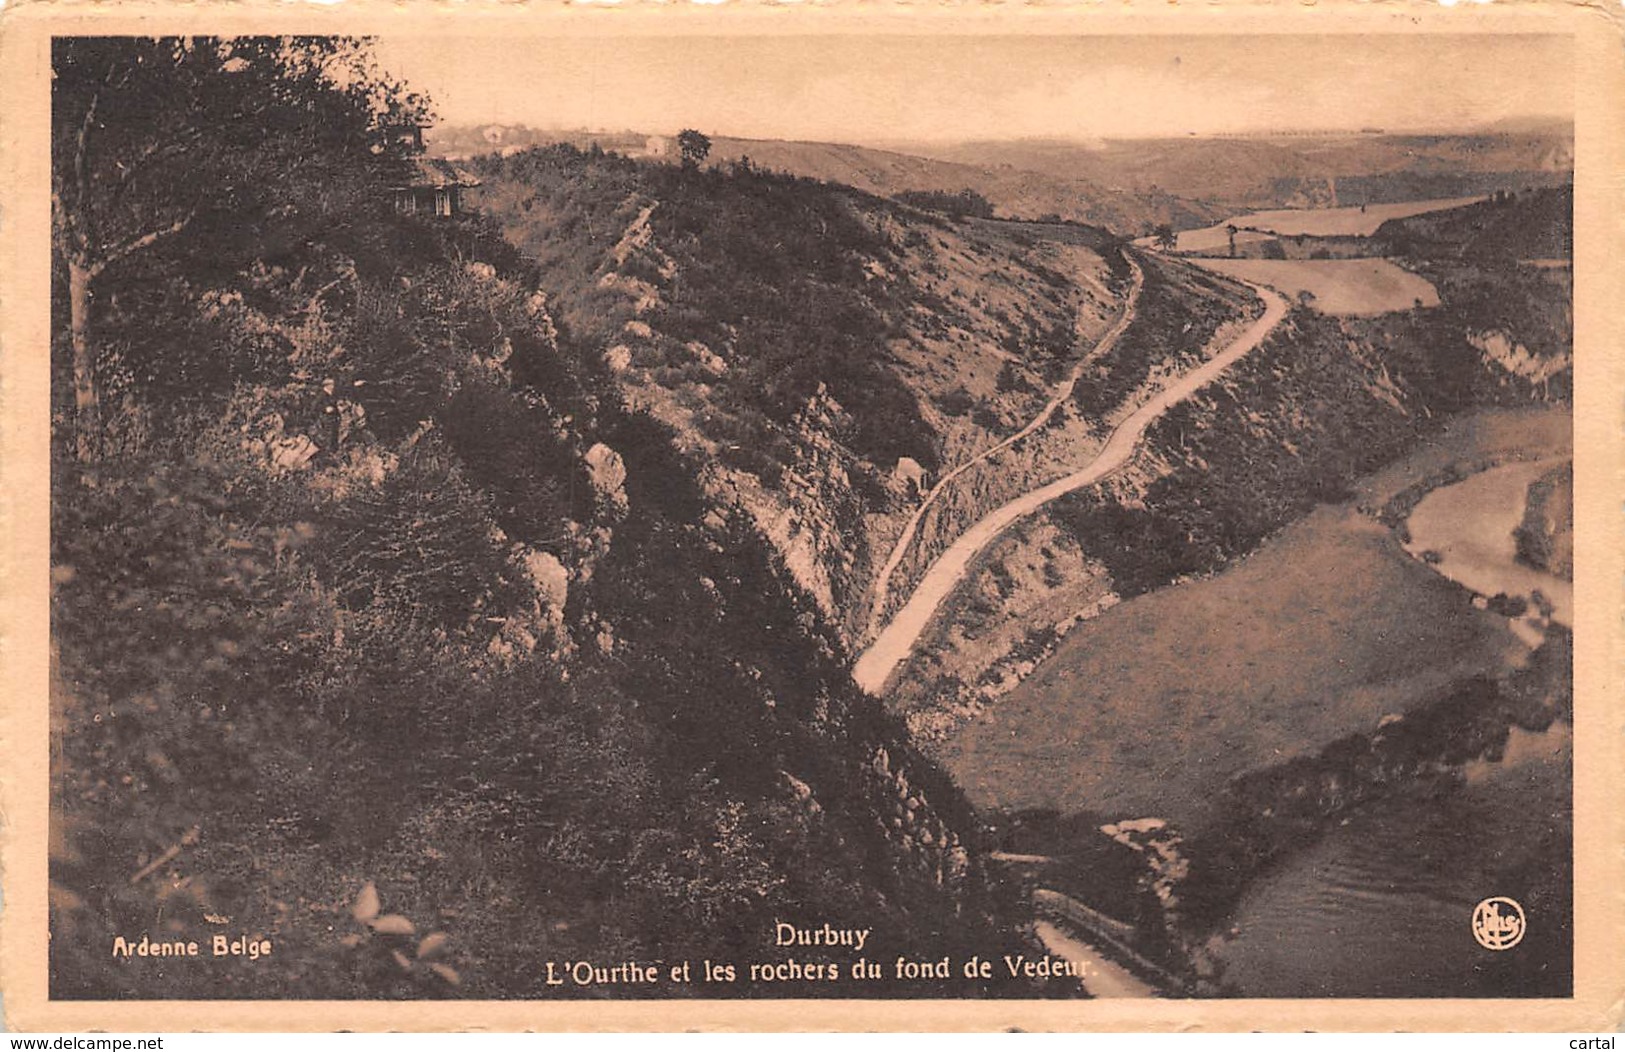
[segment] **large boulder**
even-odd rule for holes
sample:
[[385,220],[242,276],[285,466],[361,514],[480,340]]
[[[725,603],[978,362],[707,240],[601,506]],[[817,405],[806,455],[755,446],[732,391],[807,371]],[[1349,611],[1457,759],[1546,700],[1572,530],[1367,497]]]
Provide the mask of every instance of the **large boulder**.
[[585,456],[589,479],[595,491],[602,500],[612,502],[625,499],[623,489],[626,478],[626,471],[623,459],[617,452],[603,443],[596,443],[587,452]]
[[568,596],[569,573],[560,560],[549,552],[529,550],[523,556],[523,565],[537,593],[553,610],[563,610]]
[[925,490],[927,476],[924,468],[913,458],[905,456],[899,459],[893,473],[895,479],[904,486],[917,493]]

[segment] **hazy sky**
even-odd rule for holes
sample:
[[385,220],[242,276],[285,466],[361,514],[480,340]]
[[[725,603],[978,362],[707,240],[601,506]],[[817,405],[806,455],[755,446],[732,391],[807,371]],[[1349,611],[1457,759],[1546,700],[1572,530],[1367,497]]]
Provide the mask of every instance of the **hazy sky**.
[[444,124],[500,123],[669,133],[687,126],[722,135],[850,141],[1124,137],[1307,128],[1449,128],[1527,116],[1573,116],[1572,44],[1568,38],[1534,36],[1342,35],[1336,36],[1167,37],[899,36],[750,37],[386,38],[378,46],[386,67],[432,95]]

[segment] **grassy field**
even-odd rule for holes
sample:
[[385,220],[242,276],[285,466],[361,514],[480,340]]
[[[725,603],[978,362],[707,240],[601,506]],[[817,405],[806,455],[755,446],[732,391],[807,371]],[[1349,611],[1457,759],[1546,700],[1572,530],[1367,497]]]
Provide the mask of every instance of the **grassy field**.
[[1386,530],[1348,508],[1322,508],[1236,567],[1214,578],[1175,586],[1131,600],[1072,632],[1050,660],[985,716],[946,742],[939,756],[977,806],[1007,809],[1053,807],[1064,813],[1089,809],[1108,819],[1158,816],[1192,831],[1204,818],[1204,806],[1231,777],[1363,729],[1456,678],[1498,661],[1512,640],[1502,621],[1471,608],[1456,588],[1404,554]]
[[1246,231],[1262,231],[1284,235],[1304,235],[1321,237],[1373,235],[1386,221],[1464,206],[1482,200],[1479,196],[1447,199],[1411,201],[1355,207],[1312,209],[1283,209],[1241,214],[1215,226],[1180,232],[1176,250],[1183,252],[1209,251],[1227,246],[1229,225],[1238,228],[1237,242],[1243,241]]
[[1429,281],[1384,259],[1294,260],[1230,259],[1202,259],[1198,264],[1216,273],[1268,285],[1293,298],[1306,291],[1314,297],[1313,306],[1323,314],[1363,316],[1413,309],[1419,301],[1425,308],[1439,305],[1439,293]]
[[1354,731],[1370,731],[1385,714],[1403,711],[1465,675],[1499,667],[1516,646],[1503,618],[1472,609],[1459,589],[1405,554],[1391,534],[1355,509],[1376,506],[1456,458],[1502,455],[1511,450],[1559,452],[1569,439],[1566,411],[1483,412],[1454,422],[1416,453],[1361,480],[1350,503],[1320,508],[1223,573],[1141,595],[1076,628],[1023,684],[941,746],[937,755],[979,808],[1092,811],[1107,819],[1159,816],[1195,833],[1217,791],[1237,773],[1282,762]]

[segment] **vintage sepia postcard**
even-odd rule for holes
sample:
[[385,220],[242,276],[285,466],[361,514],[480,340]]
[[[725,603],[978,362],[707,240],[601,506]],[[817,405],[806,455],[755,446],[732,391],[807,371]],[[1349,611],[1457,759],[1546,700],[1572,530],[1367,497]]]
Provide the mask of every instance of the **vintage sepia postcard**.
[[1618,8],[1584,5],[831,6],[645,5],[10,5],[2,17],[5,761],[3,1007],[12,1029],[1102,1029],[1615,1030],[1625,1000],[1620,684],[1622,34]]

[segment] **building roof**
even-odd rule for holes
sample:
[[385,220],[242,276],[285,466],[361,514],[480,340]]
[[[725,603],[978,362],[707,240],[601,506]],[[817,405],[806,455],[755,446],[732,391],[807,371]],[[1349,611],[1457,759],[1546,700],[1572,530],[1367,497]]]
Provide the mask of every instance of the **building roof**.
[[423,188],[474,187],[481,185],[481,180],[446,160],[419,157],[413,159],[410,181],[399,188]]

